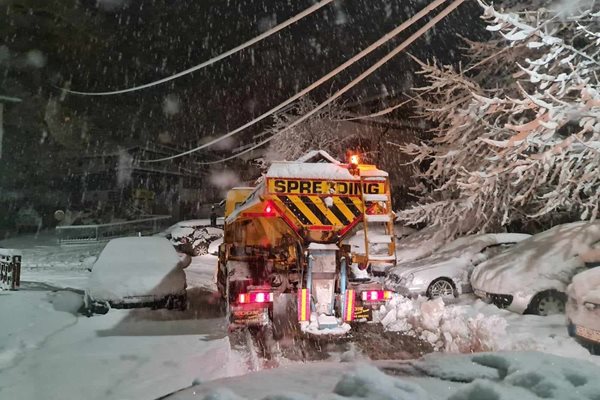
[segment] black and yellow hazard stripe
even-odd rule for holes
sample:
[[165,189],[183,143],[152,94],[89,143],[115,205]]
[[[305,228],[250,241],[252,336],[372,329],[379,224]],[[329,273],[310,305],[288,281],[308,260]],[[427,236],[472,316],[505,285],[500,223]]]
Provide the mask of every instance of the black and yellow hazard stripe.
[[332,196],[333,202],[330,207],[327,206],[323,197],[312,195],[279,195],[278,197],[281,202],[295,217],[302,226],[334,226],[341,227],[349,225],[362,215],[362,204],[359,198],[336,196]]

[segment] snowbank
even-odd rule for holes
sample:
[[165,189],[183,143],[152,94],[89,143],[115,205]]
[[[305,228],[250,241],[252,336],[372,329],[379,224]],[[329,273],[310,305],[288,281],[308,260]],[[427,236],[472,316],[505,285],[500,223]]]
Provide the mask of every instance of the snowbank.
[[539,351],[556,355],[584,359],[600,365],[600,357],[594,357],[569,336],[564,315],[555,315],[544,317],[533,315],[522,315],[503,310],[479,300],[474,300],[472,296],[461,296],[461,303],[448,305],[440,299],[430,301],[421,297],[414,300],[397,296],[386,306],[374,313],[374,317],[383,324],[386,330],[401,332],[418,337],[431,343],[435,349],[440,351],[465,353],[487,351]]
[[413,300],[398,296],[374,313],[374,318],[382,323],[387,330],[401,332],[417,337],[430,343],[437,350],[466,353],[497,350],[498,338],[505,336],[507,323],[503,318],[496,316],[485,317],[482,313],[471,317],[464,307],[451,306],[447,307],[441,298],[429,301],[422,297]]
[[600,368],[584,361],[574,360],[538,353],[482,353],[471,355],[446,355],[437,353],[412,362],[358,363],[313,363],[269,370],[236,378],[225,379],[196,386],[169,396],[167,400],[242,400],[246,399],[279,400],[335,399],[414,400],[444,399],[449,400],[537,400],[541,399],[572,400],[596,400],[600,389],[597,377],[600,376]]
[[541,399],[574,400],[597,399],[600,392],[600,383],[598,379],[600,368],[588,362],[532,352],[518,352],[514,353],[485,353],[473,355],[443,357],[437,354],[425,356],[423,360],[415,363],[415,367],[431,377],[449,381],[469,382],[448,396],[447,400],[534,400]]
[[133,297],[150,296],[160,298],[169,295],[177,295],[185,293],[185,275],[179,257],[169,241],[160,237],[131,237],[111,240],[102,252],[93,267],[86,292],[93,299],[99,300],[120,301],[127,297]]

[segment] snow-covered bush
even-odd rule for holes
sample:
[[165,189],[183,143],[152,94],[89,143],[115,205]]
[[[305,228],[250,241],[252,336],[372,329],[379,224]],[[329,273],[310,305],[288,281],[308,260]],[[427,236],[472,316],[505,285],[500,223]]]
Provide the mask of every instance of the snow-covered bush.
[[598,217],[600,202],[600,99],[598,84],[600,41],[600,4],[565,15],[542,9],[535,12],[515,14],[502,13],[489,6],[482,4],[489,29],[497,38],[484,43],[468,42],[471,56],[468,66],[457,70],[452,67],[421,63],[422,73],[430,83],[422,89],[417,104],[423,115],[437,126],[432,140],[419,144],[409,144],[403,147],[424,170],[415,172],[421,176],[422,185],[414,189],[420,197],[419,205],[402,212],[400,218],[410,223],[425,222],[450,229],[457,233],[492,230],[516,221],[551,219],[563,214],[569,218],[594,219]]

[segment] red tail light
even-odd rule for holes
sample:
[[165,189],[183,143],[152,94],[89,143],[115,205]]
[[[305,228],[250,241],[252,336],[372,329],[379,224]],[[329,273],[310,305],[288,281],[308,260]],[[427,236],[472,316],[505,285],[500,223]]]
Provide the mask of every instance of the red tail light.
[[265,202],[264,211],[265,216],[275,216],[276,214],[275,206],[274,206],[273,202],[269,201]]
[[392,295],[392,291],[380,290],[372,290],[368,291],[363,291],[361,295],[362,295],[362,300],[365,301],[371,301],[375,302],[379,301],[383,301],[391,299]]
[[266,201],[261,212],[246,212],[242,213],[242,216],[247,217],[275,217],[279,216],[277,208],[273,202],[271,201]]
[[273,302],[273,293],[265,292],[253,292],[249,293],[242,293],[238,295],[238,303],[242,304],[261,303],[266,303]]

